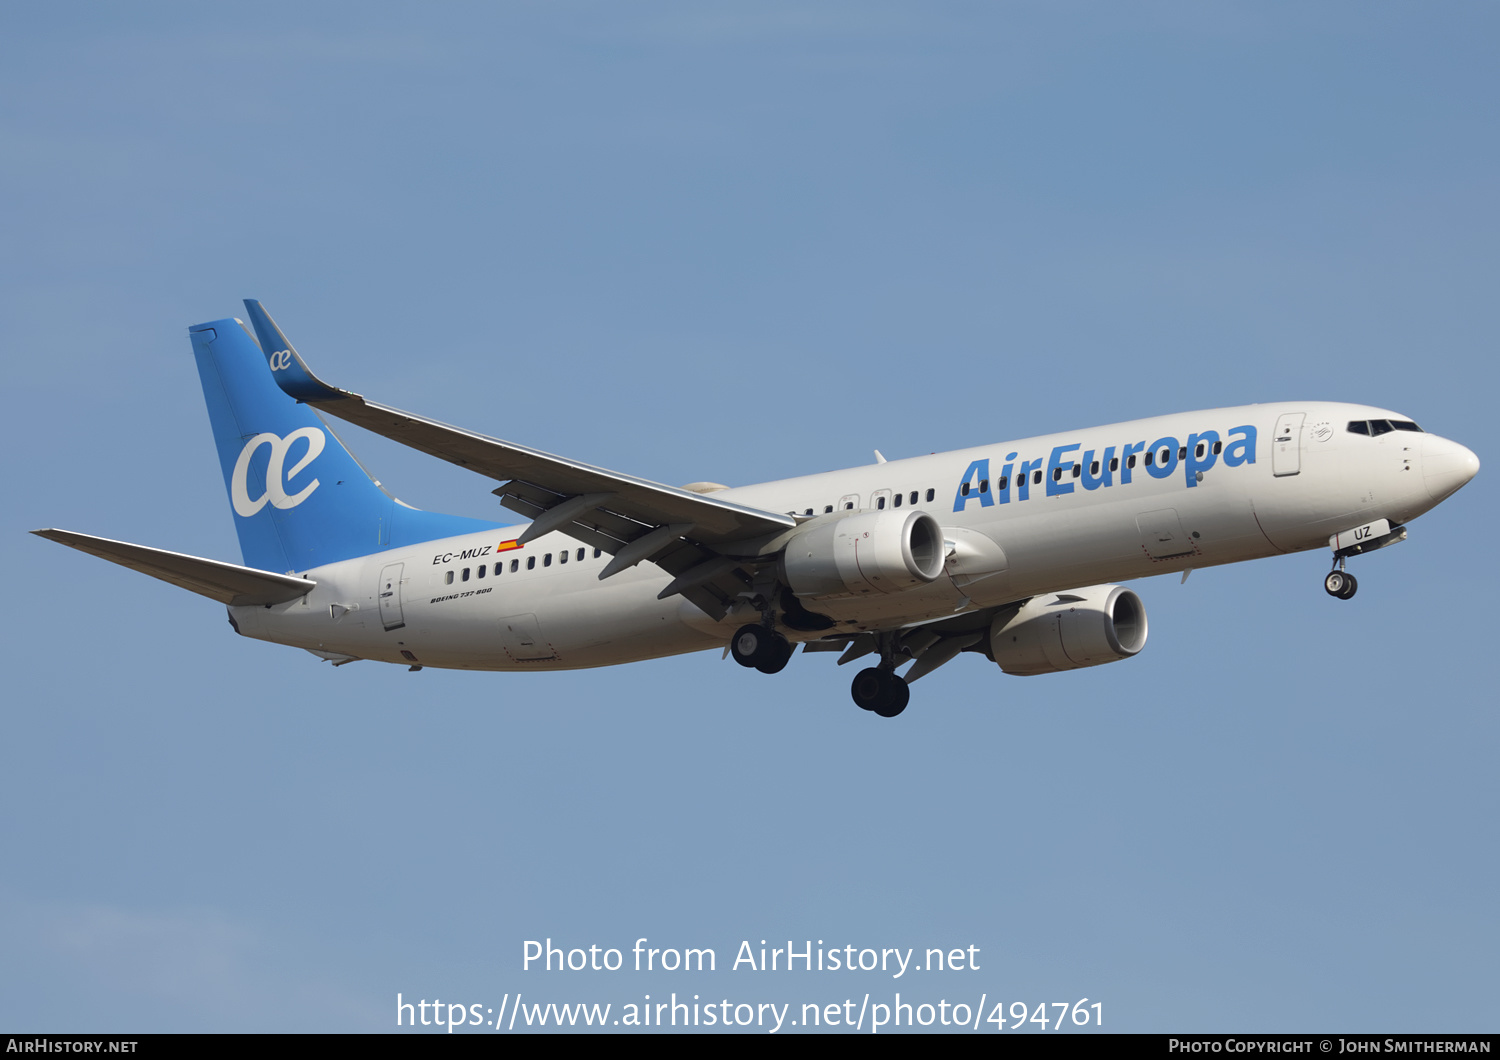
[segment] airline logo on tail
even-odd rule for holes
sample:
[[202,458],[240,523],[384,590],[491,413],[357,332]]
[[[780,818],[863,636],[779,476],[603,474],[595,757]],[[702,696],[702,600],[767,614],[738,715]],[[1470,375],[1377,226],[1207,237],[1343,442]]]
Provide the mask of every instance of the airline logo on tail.
[[[268,501],[277,509],[289,509],[303,503],[321,484],[316,478],[296,493],[288,493],[285,483],[297,476],[322,452],[326,444],[326,434],[317,427],[305,427],[291,432],[284,438],[272,433],[261,433],[250,439],[239,454],[232,476],[231,495],[233,506],[237,514],[246,518],[256,515]],[[265,476],[266,490],[259,498],[249,497],[248,476],[251,460],[262,445],[269,445],[271,450]],[[307,450],[289,472],[285,470],[285,463],[293,444],[300,439],[307,440]]]

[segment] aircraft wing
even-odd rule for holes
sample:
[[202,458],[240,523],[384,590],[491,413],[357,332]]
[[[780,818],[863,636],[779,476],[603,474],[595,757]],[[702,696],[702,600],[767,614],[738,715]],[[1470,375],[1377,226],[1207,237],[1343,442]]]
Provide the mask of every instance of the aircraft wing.
[[149,547],[57,529],[38,529],[33,534],[118,564],[229,605],[238,606],[271,604],[285,602],[304,596],[316,586],[315,581]]
[[602,579],[645,559],[656,563],[676,577],[663,596],[681,593],[715,618],[721,617],[734,597],[750,584],[741,565],[726,559],[716,547],[781,533],[797,525],[793,516],[765,511],[626,475],[473,432],[365,400],[363,396],[329,386],[315,376],[258,301],[244,301],[264,353],[280,389],[298,401],[426,453],[504,482],[495,492],[504,506],[534,521],[521,538],[522,543],[556,530],[617,557],[601,574]]

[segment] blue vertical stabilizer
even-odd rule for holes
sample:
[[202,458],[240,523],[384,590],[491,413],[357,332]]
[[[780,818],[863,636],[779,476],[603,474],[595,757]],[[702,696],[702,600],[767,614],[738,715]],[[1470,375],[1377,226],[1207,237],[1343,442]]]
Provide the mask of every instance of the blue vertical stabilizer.
[[245,564],[265,571],[290,572],[426,541],[489,530],[500,524],[413,509],[385,493],[365,472],[315,411],[285,395],[274,381],[261,348],[238,320],[225,319],[193,327],[189,330]]

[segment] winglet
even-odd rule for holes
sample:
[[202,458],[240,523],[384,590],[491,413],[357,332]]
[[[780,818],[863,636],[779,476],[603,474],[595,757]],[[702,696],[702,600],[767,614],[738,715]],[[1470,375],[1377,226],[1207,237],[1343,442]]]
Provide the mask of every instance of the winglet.
[[325,384],[314,375],[258,300],[245,299],[244,303],[263,353],[266,357],[274,379],[282,391],[299,402],[315,403],[360,397]]

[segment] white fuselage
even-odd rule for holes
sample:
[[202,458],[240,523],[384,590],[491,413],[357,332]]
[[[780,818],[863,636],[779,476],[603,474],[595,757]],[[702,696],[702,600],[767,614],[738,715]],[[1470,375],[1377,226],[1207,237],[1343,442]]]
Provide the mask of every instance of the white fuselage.
[[[1349,404],[1313,402],[1246,406],[1165,416],[731,489],[714,495],[746,506],[802,516],[857,509],[915,508],[935,516],[949,540],[946,574],[930,585],[860,602],[856,608],[810,606],[841,620],[824,634],[787,634],[794,639],[905,625],[1066,589],[1325,547],[1331,535],[1376,519],[1402,524],[1431,508],[1468,480],[1465,448],[1430,434],[1400,430],[1373,437],[1348,432],[1348,421],[1402,418],[1388,411]],[[718,623],[680,596],[656,599],[670,576],[647,562],[600,582],[598,575],[610,558],[558,532],[501,553],[496,548],[520,534],[519,526],[393,550],[303,571],[318,584],[304,599],[285,604],[229,609],[241,634],[338,656],[464,669],[509,670],[593,667],[720,647],[747,617],[735,610]]]

